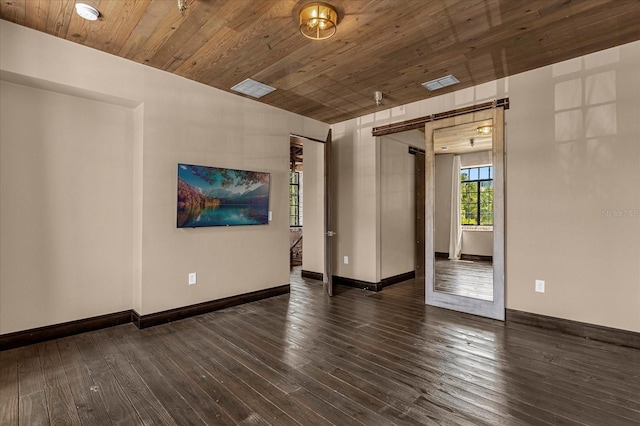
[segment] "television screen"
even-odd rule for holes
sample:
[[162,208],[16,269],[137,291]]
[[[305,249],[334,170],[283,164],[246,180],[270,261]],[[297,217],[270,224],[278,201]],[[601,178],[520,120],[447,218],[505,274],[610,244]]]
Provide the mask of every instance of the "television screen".
[[268,224],[270,173],[183,164],[178,164],[177,213],[177,228],[185,228],[215,226],[257,225]]

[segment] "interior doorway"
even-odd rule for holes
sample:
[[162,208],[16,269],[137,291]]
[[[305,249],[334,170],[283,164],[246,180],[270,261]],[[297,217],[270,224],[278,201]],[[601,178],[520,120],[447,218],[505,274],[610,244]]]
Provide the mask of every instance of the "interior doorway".
[[[314,279],[322,282],[329,296],[333,295],[333,271],[332,267],[333,247],[332,239],[336,234],[332,229],[331,198],[331,130],[329,129],[326,140],[321,140],[299,135],[290,134],[290,195],[289,199],[290,227],[290,251],[303,250],[302,257],[302,266],[293,266],[292,274],[299,272],[300,277]],[[303,231],[299,235],[298,230]]]
[[396,282],[410,278],[424,278],[425,228],[424,203],[425,198],[424,133],[418,130],[413,130],[381,136],[379,141],[380,169],[380,277],[382,281],[388,280]]
[[290,135],[289,182],[289,225],[290,229],[289,244],[289,248],[290,268],[302,266],[303,258],[303,248],[304,244],[303,239],[304,209],[304,166],[303,162],[304,138],[298,136]]

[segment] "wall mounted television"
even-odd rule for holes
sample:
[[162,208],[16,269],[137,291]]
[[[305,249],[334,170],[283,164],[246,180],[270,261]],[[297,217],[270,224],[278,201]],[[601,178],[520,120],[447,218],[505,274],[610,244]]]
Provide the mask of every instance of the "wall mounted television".
[[259,225],[268,224],[270,183],[270,174],[265,172],[249,171],[178,163],[177,202],[177,228],[186,228],[220,226]]

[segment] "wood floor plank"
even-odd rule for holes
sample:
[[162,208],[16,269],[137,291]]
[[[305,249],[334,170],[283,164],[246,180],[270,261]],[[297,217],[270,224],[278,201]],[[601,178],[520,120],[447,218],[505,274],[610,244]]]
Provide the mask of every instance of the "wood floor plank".
[[[411,418],[416,419],[424,420],[428,418],[430,413],[425,413],[416,406],[411,407],[411,404],[394,399],[391,405],[385,402],[379,401],[382,407],[378,406],[376,412],[384,412],[393,416],[389,421],[394,421],[397,423],[403,423],[407,422],[411,423]],[[329,349],[330,345],[323,345],[323,349],[321,353],[326,356],[327,353],[332,353],[338,357],[348,356],[350,352],[348,347],[344,348],[336,352]],[[269,329],[273,329],[273,327],[267,327],[265,323],[266,319],[263,318],[263,328],[255,327],[251,329],[254,333],[259,333],[264,330]],[[310,359],[314,359],[314,349],[312,346],[309,351],[304,350],[304,356]],[[374,397],[381,394],[377,391],[370,394],[367,402],[371,403]],[[402,412],[397,411],[393,405],[402,407]],[[323,363],[328,360],[322,359],[315,359],[319,363]],[[295,347],[302,348],[306,344],[302,342]],[[411,411],[415,412],[416,416],[406,415]],[[471,423],[459,418],[459,422],[471,424]],[[243,317],[243,321],[247,321],[247,317]],[[255,345],[259,345],[259,339]],[[273,366],[273,360],[269,363]],[[290,341],[292,336],[288,336]],[[381,395],[386,395],[383,391]],[[358,380],[353,381],[358,383]],[[245,340],[247,336],[245,333]],[[342,385],[344,388],[344,381]]]
[[[352,417],[368,424],[414,424],[419,423],[406,408],[399,405],[392,406],[387,403],[381,395],[373,395],[362,388],[360,383],[353,384],[342,380],[334,375],[328,370],[312,363],[304,366],[299,370],[304,374],[323,385],[322,391],[326,388],[340,396],[333,402]],[[325,396],[324,392],[317,392],[320,397]],[[438,422],[438,424],[453,424],[448,422]]]
[[[257,336],[251,336],[250,332],[244,331],[242,341],[234,340],[232,335],[226,334],[226,338],[235,342],[235,345],[241,345],[247,351],[263,362],[265,362],[273,369],[276,376],[282,378],[275,381],[280,383],[283,379],[289,382],[297,383],[297,389],[290,393],[298,394],[298,400],[303,392],[299,392],[301,387],[308,383],[308,378],[300,374],[298,370],[309,363],[309,356],[306,363],[293,362],[295,366],[289,365],[270,353],[269,345],[265,343],[265,339]],[[332,404],[324,406],[324,410],[319,411],[318,414],[336,409],[332,401]],[[343,424],[355,421],[358,417],[353,418],[343,417],[338,424]],[[289,358],[293,351],[289,350],[285,358]],[[398,424],[406,424],[397,417]],[[384,404],[380,404],[385,408],[390,408]],[[312,386],[313,390],[318,390],[318,388]],[[222,322],[228,326],[229,322]],[[334,393],[338,390],[333,389]],[[402,414],[398,411],[398,415]],[[314,403],[310,400],[309,403]],[[301,402],[306,405],[304,401]]]
[[[144,341],[145,337],[142,333],[132,333],[126,338],[127,342],[122,344],[123,350],[126,354],[128,360],[147,386],[177,424],[181,425],[186,424],[194,425],[206,423],[190,404],[184,400],[179,391],[173,387],[169,378],[165,377],[161,370],[161,366],[156,365],[157,350],[147,351],[148,346]],[[143,333],[151,337],[153,336],[149,333]]]
[[100,348],[106,362],[116,379],[120,383],[143,425],[177,425],[165,408],[153,394],[120,350],[120,346],[126,335],[126,329],[131,332],[132,324],[127,324],[98,331],[94,335],[95,340],[103,343]]
[[[284,376],[289,376],[290,380],[294,380],[302,387],[291,394],[299,394],[303,391],[307,392],[323,401],[330,402],[331,416],[336,424],[347,424],[365,422],[365,424],[388,423],[392,421],[374,413],[379,410],[384,410],[389,405],[367,395],[360,402],[364,401],[363,405],[356,402],[357,398],[350,398],[349,393],[345,388],[346,384],[342,383],[338,386],[329,386],[328,375],[315,375],[315,379],[301,371],[309,365],[310,356],[305,363],[293,362],[294,368],[287,364],[292,351],[290,349],[285,356],[286,361],[271,358],[267,361],[270,367]],[[260,340],[250,339],[257,344],[272,341],[269,334],[265,334],[267,329],[273,331],[274,327],[252,327],[249,332],[244,331],[245,343],[249,342],[248,333],[256,332],[255,337]],[[260,359],[266,359],[267,353],[262,354]],[[359,394],[359,389],[354,388],[350,390]],[[241,321],[246,321],[246,317],[241,317]],[[291,340],[289,340],[289,350],[291,347]],[[253,350],[260,349],[256,345]],[[273,346],[277,347],[277,342]]]
[[[190,334],[186,336],[179,334],[174,337],[182,344],[191,346],[188,356],[196,363],[206,371],[208,375],[218,381],[232,394],[244,402],[262,419],[273,425],[294,425],[298,424],[281,409],[273,404],[262,395],[242,380],[237,380],[233,371],[225,366],[224,353],[217,347],[211,344],[210,338],[206,336],[202,337],[199,333],[201,327],[193,327]],[[250,413],[247,420],[251,420],[256,417]]]
[[[232,336],[224,331],[224,326],[214,330],[208,329],[207,339],[221,349],[223,344],[225,349],[217,352],[219,361],[234,374],[237,379],[242,381],[289,416],[300,424],[330,424],[327,420],[288,397],[287,394],[300,388],[299,384],[289,381],[288,391],[284,391],[275,384],[283,381],[278,377],[270,373],[270,368],[261,361],[253,362],[255,355],[239,350],[231,341],[227,340],[225,345],[225,337],[232,340]],[[214,334],[221,338],[214,341]],[[265,376],[274,380],[274,382],[269,381]]]
[[46,397],[44,391],[36,391],[20,397],[19,420],[19,425],[31,426],[32,425],[43,425],[50,424],[47,407]]
[[291,277],[291,293],[143,330],[128,324],[0,353],[0,424],[68,424],[101,425],[117,424],[174,425],[192,424],[253,425],[465,425],[640,425],[640,350],[597,342],[519,324],[505,323],[424,305],[424,279],[416,279],[396,284],[376,293],[338,286],[332,299],[325,295],[321,282],[300,278],[298,269]]
[[434,279],[436,291],[489,301],[493,301],[493,271],[492,262],[486,261],[450,260],[437,258],[434,265],[435,277]]
[[24,396],[44,390],[44,377],[40,357],[38,345],[30,345],[28,346],[22,347],[17,350],[19,388],[20,396]]
[[92,334],[85,333],[75,337],[76,344],[81,358],[85,364],[94,383],[94,388],[102,397],[110,419],[113,424],[140,424],[141,420],[126,394],[125,390],[112,372],[103,356],[98,343]]
[[177,363],[179,360],[170,359],[162,356],[154,357],[154,362],[169,384],[179,391],[180,395],[207,424],[231,425],[236,424],[229,416],[218,404],[215,400],[210,399],[208,395],[194,382],[180,370]]
[[[632,413],[633,417],[637,417],[634,413],[633,415]],[[382,316],[384,315],[379,315]]]
[[333,402],[336,397],[335,395],[329,399],[324,399],[320,398],[302,386],[301,388],[289,394],[288,397],[295,399],[298,403],[308,407],[311,411],[319,414],[331,424],[336,425],[341,425],[360,426],[364,424],[356,419],[356,417],[350,416],[343,411],[337,408]]
[[[176,365],[187,377],[201,388],[213,402],[224,408],[224,410],[235,423],[268,424],[261,416],[250,407],[240,398],[235,395],[213,376],[195,360],[191,356],[193,352],[180,353],[173,343],[163,349],[171,354],[172,360]],[[193,338],[193,334],[189,334],[189,339]]]
[[[347,390],[348,385],[332,377],[326,372],[313,370],[314,378],[313,382],[309,381],[310,376],[304,377],[304,374],[311,374],[307,367],[314,364],[320,364],[326,361],[326,357],[329,352],[334,352],[325,346],[321,352],[315,344],[298,341],[289,336],[290,347],[294,347],[306,356],[311,362],[304,365],[298,368],[299,372],[304,372],[302,378],[297,380],[301,383],[303,383],[303,387],[313,393],[324,398],[330,398],[331,393],[339,393],[344,397],[353,398],[345,411],[358,419],[362,416],[353,414],[349,408],[359,400],[363,408],[367,407],[374,412],[380,412],[392,416],[392,420],[386,421],[404,422],[404,419],[410,423],[417,417],[422,418],[422,413],[412,416],[408,414],[413,408],[404,406],[396,400],[391,403],[380,400],[380,394],[372,395],[364,395],[358,387],[356,394],[350,394]],[[312,385],[315,380],[329,388],[330,390],[328,396],[324,388]],[[262,339],[268,340],[270,337],[266,336],[263,331],[256,328],[251,329],[256,333],[260,333]],[[337,350],[334,354],[341,356],[346,353]],[[244,321],[249,321],[245,316]],[[346,407],[342,406],[343,411]],[[402,413],[396,410],[402,410]]]
[[18,364],[19,404],[19,425],[45,424],[49,423],[49,417],[44,389],[44,375],[41,363],[38,345],[31,345],[17,349]]
[[[377,419],[377,422],[392,422],[398,424],[414,424],[417,418],[422,418],[421,413],[414,416],[407,414],[411,411],[411,407],[403,406],[401,411],[397,408],[379,399],[376,395],[364,394],[358,390],[356,394],[350,396],[354,398],[350,404],[354,404],[353,400],[358,400],[362,406],[376,413],[382,413],[382,417],[386,417],[386,420]],[[299,356],[311,361],[303,364],[296,368],[301,371],[310,364],[321,363],[325,362],[328,347],[324,346],[322,351],[318,351],[315,345],[309,340],[308,342],[296,341],[292,335],[288,335],[289,349],[287,353],[287,358],[294,352],[300,352]],[[267,334],[269,330],[273,330],[273,327],[265,327],[263,322],[263,327],[252,327],[250,333],[255,333],[255,339],[251,339],[255,346],[259,347],[261,342],[268,341],[272,338]],[[308,378],[297,376],[298,383],[304,383],[305,388],[314,393],[318,392],[324,397],[328,396],[321,389],[308,387],[309,383]],[[345,389],[346,382],[332,381],[334,387],[330,390],[333,392],[341,393],[346,398]],[[324,384],[330,383],[329,374],[326,373],[318,375],[316,373],[315,379],[321,378],[321,382]],[[268,363],[272,366],[278,366],[278,360],[271,359]],[[285,363],[283,374],[292,374],[287,368]],[[347,353],[338,351],[334,353],[338,356],[343,356]],[[251,322],[246,316],[241,319],[244,322]],[[355,418],[358,419],[362,417],[362,412],[360,412]],[[245,333],[245,339],[248,343],[250,339],[247,339],[247,333]],[[315,354],[322,354],[319,357]],[[290,344],[295,342],[295,346]],[[349,390],[353,393],[353,388]]]
[[103,399],[80,354],[76,345],[75,337],[66,337],[56,341],[62,363],[67,379],[69,383],[79,418],[82,424],[94,424],[109,425],[113,424],[106,409]]
[[[469,375],[465,375],[456,379],[452,375],[454,369],[448,368],[447,371],[440,379],[444,384],[454,386],[450,391],[456,393],[459,398],[464,398],[464,395],[469,393],[471,399],[476,399],[481,400],[488,396],[491,397],[489,402],[494,402],[498,404],[497,408],[502,410],[504,395],[497,390],[486,387],[486,380],[476,379]],[[373,358],[370,354],[363,352],[362,356],[386,368],[390,371],[403,371],[410,374],[407,379],[410,380],[414,374],[423,378],[433,380],[433,373],[429,374],[425,371],[421,370],[416,367],[412,369],[410,368],[413,363],[410,359],[409,348],[404,357],[395,359],[393,363],[387,362],[387,359],[392,359],[398,353],[402,354],[398,347],[402,346],[395,342],[391,345],[387,345],[383,342],[378,344],[378,347],[384,350],[385,357],[381,358]],[[572,399],[574,396],[573,392],[569,395],[566,389],[559,398],[555,393],[550,393],[548,387],[538,393],[546,393],[550,402],[560,398]],[[620,413],[609,413],[613,417],[617,417]],[[526,411],[530,411],[536,408],[530,406]],[[519,386],[526,385],[526,381],[523,381]],[[368,343],[362,343],[358,346],[364,346]],[[538,410],[536,415],[542,415]],[[526,413],[520,413],[522,417]]]
[[18,350],[14,349],[0,352],[0,425],[14,426],[18,425],[19,419],[19,393],[18,370]]
[[64,369],[59,353],[57,345],[55,341],[49,341],[40,345],[40,355],[44,374],[45,386],[45,393],[49,417],[51,424],[80,425],[80,420],[73,397]]

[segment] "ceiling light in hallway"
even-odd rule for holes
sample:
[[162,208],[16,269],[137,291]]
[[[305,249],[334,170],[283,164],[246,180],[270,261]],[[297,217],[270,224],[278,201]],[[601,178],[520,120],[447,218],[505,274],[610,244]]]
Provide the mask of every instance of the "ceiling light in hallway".
[[321,40],[329,38],[335,34],[337,29],[338,17],[336,9],[332,6],[325,3],[311,3],[302,7],[300,11],[300,32],[306,37],[315,40]]

